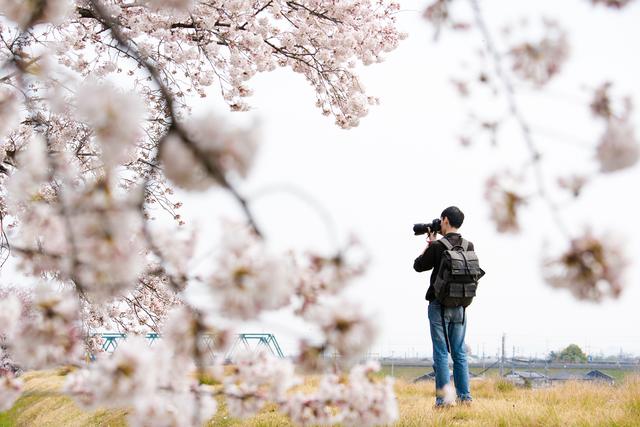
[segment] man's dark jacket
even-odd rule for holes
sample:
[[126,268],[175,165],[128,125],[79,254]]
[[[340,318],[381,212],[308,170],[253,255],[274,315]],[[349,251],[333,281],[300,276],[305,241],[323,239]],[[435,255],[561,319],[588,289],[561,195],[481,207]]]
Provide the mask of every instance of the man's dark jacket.
[[[414,268],[417,272],[421,272],[433,269],[430,280],[430,285],[426,294],[426,300],[431,301],[435,299],[435,290],[433,285],[438,275],[442,256],[446,248],[440,241],[432,241],[423,253],[414,260]],[[447,233],[446,237],[453,246],[462,244],[462,236],[458,233]],[[468,250],[473,252],[474,248],[473,243],[469,242]]]

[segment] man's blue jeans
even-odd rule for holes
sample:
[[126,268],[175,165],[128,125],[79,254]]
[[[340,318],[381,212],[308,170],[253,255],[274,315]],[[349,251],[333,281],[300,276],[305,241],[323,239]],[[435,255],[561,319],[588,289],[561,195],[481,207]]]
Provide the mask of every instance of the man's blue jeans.
[[[453,363],[453,375],[457,398],[461,400],[471,400],[468,367],[464,341],[466,328],[466,318],[463,324],[463,307],[450,308],[445,306],[444,313],[444,319],[450,346]],[[437,394],[436,405],[441,405],[445,403],[441,393],[443,387],[449,383],[450,379],[448,364],[448,354],[442,322],[441,305],[437,300],[429,302],[428,313],[433,349],[433,357]]]

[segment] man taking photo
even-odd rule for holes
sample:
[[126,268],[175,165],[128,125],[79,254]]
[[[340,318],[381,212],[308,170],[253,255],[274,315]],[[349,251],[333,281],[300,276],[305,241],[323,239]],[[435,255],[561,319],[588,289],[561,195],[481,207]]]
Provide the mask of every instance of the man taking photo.
[[[444,238],[437,240],[437,226],[428,228],[428,245],[424,252],[414,260],[414,268],[417,272],[421,272],[433,269],[426,298],[429,302],[428,314],[433,351],[433,365],[435,373],[436,389],[436,407],[442,407],[452,403],[445,399],[445,388],[450,382],[448,362],[448,352],[450,348],[453,364],[453,376],[458,403],[470,404],[472,400],[470,391],[468,365],[465,347],[465,337],[466,325],[465,306],[458,306],[454,307],[446,306],[436,299],[436,280],[439,276],[442,261],[445,251],[460,247],[466,253],[473,252],[474,248],[473,243],[464,240],[458,231],[464,220],[464,214],[459,208],[452,206],[445,209],[440,215],[440,232]],[[476,295],[474,286],[472,295]],[[462,296],[466,296],[463,290]],[[462,257],[466,263],[466,258]]]

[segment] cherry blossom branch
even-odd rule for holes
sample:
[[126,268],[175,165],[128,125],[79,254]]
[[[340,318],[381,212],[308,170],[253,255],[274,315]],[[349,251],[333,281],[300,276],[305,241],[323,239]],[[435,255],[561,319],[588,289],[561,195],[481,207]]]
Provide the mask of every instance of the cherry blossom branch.
[[57,254],[43,251],[41,248],[36,249],[20,247],[15,245],[11,245],[7,242],[5,245],[3,242],[2,248],[9,249],[27,256],[33,257],[36,256],[45,256],[56,260],[60,260],[64,259],[65,255],[63,254]]
[[[69,213],[59,189],[58,192],[58,210],[65,223],[65,235],[71,254],[71,269],[69,277],[75,285],[80,297],[86,299],[84,287],[77,273],[79,264],[77,245],[73,233]],[[21,61],[24,56],[22,42],[17,43],[17,51],[9,50],[13,54],[11,60],[17,68],[14,74],[22,86],[25,86],[23,81],[28,66],[38,61],[42,56],[37,57],[30,61],[25,62]],[[47,133],[44,134],[47,148],[46,152],[46,156],[48,164],[49,174],[48,178],[52,185],[55,181],[57,166],[49,150],[51,145]],[[28,33],[30,27],[37,19],[42,11],[34,12],[29,23],[22,31],[15,41],[23,39]],[[36,113],[33,119],[35,125],[44,126],[49,131],[47,123],[42,121]],[[27,109],[31,111],[32,107],[31,102],[27,102]]]
[[[22,72],[18,70],[13,72],[12,72],[0,78],[0,83],[4,83],[17,76]],[[25,69],[36,63],[41,59],[42,59],[42,56],[38,56],[30,60],[21,65],[21,67]],[[13,59],[9,61],[12,63]],[[5,66],[1,67],[0,68],[5,68],[3,67]]]
[[[61,254],[60,259],[23,259],[33,268],[67,278],[71,254],[89,293],[111,304],[104,312],[88,313],[87,322],[92,329],[104,324],[104,316],[123,329],[160,323],[167,307],[191,279],[185,265],[192,260],[191,244],[167,252],[160,242],[171,236],[151,233],[147,209],[155,200],[162,206],[169,189],[162,178],[170,179],[171,147],[180,147],[174,160],[185,160],[187,176],[196,169],[193,179],[203,178],[204,186],[216,181],[238,201],[250,225],[225,231],[217,268],[203,280],[229,319],[256,318],[260,313],[296,305],[295,293],[302,288],[306,304],[327,305],[311,319],[311,310],[302,314],[322,328],[326,345],[348,358],[360,353],[374,334],[371,324],[355,304],[331,303],[355,273],[348,251],[331,258],[312,254],[299,265],[291,253],[284,256],[267,253],[247,201],[236,191],[233,171],[244,177],[249,165],[226,169],[226,158],[218,159],[214,148],[196,138],[200,129],[181,122],[185,96],[181,71],[185,73],[188,89],[202,94],[212,80],[203,67],[206,61],[197,50],[207,51],[215,73],[220,72],[221,84],[231,87],[224,99],[238,105],[250,91],[242,84],[256,73],[286,66],[303,75],[314,85],[322,112],[344,111],[339,119],[344,127],[354,127],[372,102],[359,87],[357,77],[349,71],[359,59],[364,65],[381,59],[380,55],[394,48],[399,35],[393,29],[392,2],[383,12],[366,0],[348,5],[309,6],[304,2],[260,2],[243,5],[245,12],[219,6],[210,14],[206,3],[194,2],[191,24],[170,26],[185,16],[155,11],[142,2],[104,2],[95,0],[63,25],[50,29],[54,42],[58,35],[71,49],[61,53],[62,44],[52,44],[52,54],[63,66],[84,77],[96,72],[98,78],[126,70],[138,92],[147,99],[154,122],[146,122],[141,136],[139,130],[144,112],[134,95],[119,93],[111,99],[114,87],[104,84],[80,84],[71,106],[61,106],[66,97],[55,89],[50,92],[54,99],[27,99],[35,109],[41,107],[48,138],[49,181],[60,180],[47,187],[43,151],[36,151],[42,140],[25,141],[32,132],[41,133],[44,125],[34,118],[20,124],[12,152],[19,151],[17,173],[10,175],[10,211],[20,223],[26,245]],[[84,389],[100,404],[128,407],[138,396],[130,417],[165,417],[162,398],[175,399],[181,418],[199,424],[211,400],[192,383],[194,373],[184,369],[195,361],[197,371],[203,371],[203,348],[188,341],[211,328],[203,313],[187,304],[176,309],[162,330],[172,359],[147,355],[145,342],[98,361],[76,379],[77,387],[92,374],[97,380]],[[290,361],[264,360],[258,364],[246,359],[222,390],[244,415],[260,407],[269,399],[287,404],[283,392],[293,371]],[[60,304],[65,327],[46,329],[66,332],[66,326],[79,324],[76,307]],[[34,79],[33,92],[59,86],[54,76]],[[30,33],[21,45],[24,50],[50,47]],[[78,246],[73,251],[59,229],[72,230]],[[363,390],[346,399],[334,399],[341,405],[355,405]],[[346,407],[345,423],[358,425],[353,417],[365,418]],[[74,182],[57,193],[66,212],[58,210],[55,188],[70,181]],[[303,399],[305,405],[311,400],[323,406],[328,401],[319,395]],[[54,360],[80,360],[71,351]],[[82,102],[99,94],[106,102]],[[270,13],[269,18],[252,20],[251,16]],[[67,169],[62,161],[75,154],[71,164]],[[27,215],[15,211],[28,203]],[[355,41],[370,37],[368,47]],[[232,304],[242,290],[242,304]],[[336,382],[331,384],[340,393],[345,388]],[[215,42],[228,43],[217,52]],[[367,403],[379,401],[369,392]],[[333,21],[338,32],[326,31]],[[380,418],[379,424],[389,424],[389,418]],[[370,22],[371,26],[354,25],[360,21]],[[303,409],[300,403],[293,403],[293,410]],[[16,340],[28,348],[29,340]],[[281,50],[275,52],[264,40]],[[379,416],[377,407],[368,412]],[[34,191],[37,200],[27,200]],[[123,300],[109,301],[126,294]],[[173,392],[163,397],[162,390]]]
[[157,153],[161,152],[161,147],[166,140],[167,136],[172,130],[178,134],[186,146],[201,163],[207,173],[222,186],[230,192],[242,209],[249,224],[257,235],[261,238],[262,234],[257,224],[248,202],[226,178],[224,174],[202,151],[188,134],[177,118],[177,112],[174,106],[174,98],[162,79],[157,68],[150,60],[142,58],[139,52],[132,45],[124,34],[120,31],[118,23],[110,17],[99,0],[91,0],[91,4],[95,9],[98,20],[109,29],[114,38],[122,48],[131,53],[132,57],[147,70],[154,82],[158,87],[166,104],[170,120],[170,125],[160,143]]
[[326,12],[319,12],[304,5],[298,2],[294,1],[287,1],[287,5],[291,7],[294,10],[301,8],[307,11],[311,15],[339,24],[343,22],[327,15]]
[[478,0],[469,0],[473,10],[477,26],[482,34],[486,44],[486,49],[492,59],[496,75],[503,85],[510,112],[518,124],[523,138],[530,153],[531,159],[538,188],[538,194],[547,204],[555,220],[558,229],[568,238],[570,238],[570,233],[563,219],[560,214],[558,207],[548,194],[544,181],[541,160],[541,155],[533,140],[531,129],[516,101],[516,97],[514,88],[507,74],[503,71],[501,63],[502,59],[485,22]]
[[9,258],[11,251],[11,246],[9,242],[8,237],[5,230],[4,221],[4,216],[0,208],[0,253],[2,252],[1,249],[7,249],[6,256],[5,255],[0,263],[0,270],[4,266],[6,262]]

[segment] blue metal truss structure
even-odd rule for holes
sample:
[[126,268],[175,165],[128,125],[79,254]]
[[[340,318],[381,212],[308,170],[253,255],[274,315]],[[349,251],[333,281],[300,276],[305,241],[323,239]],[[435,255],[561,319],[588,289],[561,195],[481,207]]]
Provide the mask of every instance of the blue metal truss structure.
[[[116,350],[118,346],[119,341],[126,340],[126,334],[122,333],[98,333],[92,335],[96,336],[100,336],[104,340],[101,347],[103,351],[108,352],[112,352]],[[145,337],[149,343],[150,347],[156,340],[160,338],[160,335],[157,333],[146,333]]]
[[[253,352],[265,349],[275,356],[281,358],[285,357],[277,340],[274,334],[266,333],[242,333],[237,335],[233,344],[229,350],[224,356],[225,361],[231,360],[234,354],[241,348],[246,351]],[[97,333],[93,336],[99,336],[104,340],[101,347],[104,352],[112,353],[117,349],[119,342],[126,339],[127,335],[123,333]],[[211,334],[203,334],[201,338],[208,354],[212,361],[218,355],[215,351],[215,345],[216,337]],[[145,336],[151,347],[156,340],[161,339],[161,335],[157,333],[147,333]]]
[[[274,335],[269,333],[243,333],[237,335],[236,339],[230,349],[226,354],[225,359],[231,359],[236,351],[238,347],[242,346],[246,350],[250,352],[258,351],[265,348],[275,356],[281,358],[285,357]],[[250,343],[251,341],[256,342],[253,346]]]

